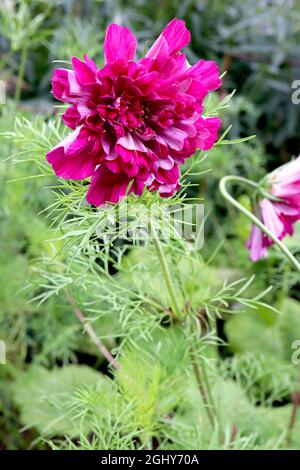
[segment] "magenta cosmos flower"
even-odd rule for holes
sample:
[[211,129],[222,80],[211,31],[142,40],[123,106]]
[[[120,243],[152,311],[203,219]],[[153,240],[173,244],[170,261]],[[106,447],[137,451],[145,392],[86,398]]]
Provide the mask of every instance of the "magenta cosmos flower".
[[190,34],[182,20],[174,19],[164,30],[143,59],[135,61],[136,38],[127,27],[111,24],[107,29],[104,48],[106,65],[100,70],[90,58],[84,55],[84,62],[73,56],[73,70],[55,69],[52,80],[53,94],[59,100],[71,105],[62,117],[64,123],[74,131],[46,155],[57,176],[66,179],[83,179],[92,177],[86,200],[91,204],[98,206],[106,202],[118,202],[128,191],[140,196],[146,186],[152,191],[158,190],[161,196],[171,196],[179,187],[179,166],[198,149],[207,150],[215,143],[221,120],[216,117],[205,118],[201,115],[203,111],[203,100],[209,91],[218,89],[221,84],[217,63],[200,59],[195,65],[189,66],[185,55],[178,52],[190,42]]
[[[278,200],[262,199],[259,204],[259,217],[266,227],[281,241],[287,235],[293,235],[293,226],[296,221],[300,219],[300,155],[296,159],[277,169],[266,178],[267,190],[271,196]],[[250,257],[253,261],[257,261],[258,259],[267,257],[267,250],[274,242],[255,225],[253,225],[252,231],[247,243],[247,247],[250,251]]]

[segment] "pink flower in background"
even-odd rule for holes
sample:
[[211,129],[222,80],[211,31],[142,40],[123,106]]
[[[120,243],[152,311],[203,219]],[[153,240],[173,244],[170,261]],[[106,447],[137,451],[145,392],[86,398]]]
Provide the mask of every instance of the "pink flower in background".
[[[296,221],[300,219],[300,155],[298,158],[279,168],[269,175],[266,180],[269,187],[268,191],[271,195],[277,197],[278,201],[266,199],[262,199],[259,204],[259,217],[266,227],[281,241],[287,235],[293,235],[293,226]],[[253,225],[252,231],[247,243],[247,247],[250,251],[250,257],[252,261],[257,261],[258,259],[267,257],[267,250],[274,242],[255,225]]]
[[118,202],[128,191],[140,196],[146,186],[152,191],[157,190],[163,197],[172,195],[179,187],[179,166],[198,149],[207,150],[215,143],[221,122],[218,117],[204,118],[201,114],[203,110],[203,100],[208,93],[219,88],[221,84],[218,67],[215,62],[200,60],[190,67],[184,54],[178,52],[190,42],[190,34],[182,20],[174,19],[164,30],[143,59],[135,61],[136,39],[129,29],[112,23],[107,29],[104,48],[106,65],[101,69],[85,55],[84,62],[73,56],[73,70],[55,69],[52,80],[53,94],[59,100],[71,105],[63,115],[63,122],[74,131],[46,155],[57,176],[67,179],[83,179],[92,177],[87,196],[87,202],[98,206],[106,202]]

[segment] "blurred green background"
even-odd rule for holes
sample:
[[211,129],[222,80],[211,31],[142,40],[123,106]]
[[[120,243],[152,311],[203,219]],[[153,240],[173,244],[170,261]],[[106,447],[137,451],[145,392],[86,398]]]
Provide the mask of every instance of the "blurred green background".
[[[133,1],[78,0],[2,0],[0,8],[0,80],[5,84],[6,100],[0,107],[0,133],[7,133],[14,129],[16,119],[24,117],[30,121],[46,122],[58,111],[50,92],[50,79],[56,60],[70,61],[73,55],[80,57],[85,53],[95,60],[99,67],[103,62],[103,40],[107,24],[114,22],[130,27],[138,37],[138,55],[142,54],[173,17],[183,18],[191,32],[192,42],[185,52],[191,64],[200,58],[216,60],[225,74],[222,88],[213,98],[216,102],[236,89],[228,109],[222,111],[223,130],[232,125],[227,138],[234,139],[256,134],[256,139],[241,144],[213,149],[203,164],[203,170],[212,169],[209,173],[197,180],[193,195],[204,197],[207,215],[205,241],[202,253],[206,259],[223,242],[212,262],[212,278],[219,281],[227,272],[231,278],[256,276],[253,286],[253,297],[271,285],[276,286],[267,296],[267,302],[283,312],[280,317],[263,309],[255,316],[247,313],[218,323],[218,333],[229,345],[219,349],[221,359],[234,358],[236,366],[246,371],[254,356],[264,378],[254,382],[251,393],[258,389],[271,396],[274,390],[281,390],[270,403],[275,406],[289,404],[296,373],[291,361],[293,340],[300,339],[300,300],[299,281],[277,250],[271,249],[269,258],[254,264],[249,261],[245,245],[250,229],[248,221],[225,204],[218,191],[218,180],[226,174],[236,174],[257,180],[269,171],[298,155],[300,147],[300,105],[292,103],[293,81],[300,79],[300,2],[296,0],[140,0]],[[45,304],[28,303],[28,294],[25,288],[29,282],[31,270],[43,252],[51,256],[57,247],[49,244],[51,222],[42,212],[52,201],[50,191],[45,191],[43,179],[25,179],[29,174],[37,172],[34,163],[16,164],[9,157],[19,152],[18,142],[12,142],[1,135],[0,198],[0,340],[6,341],[8,364],[0,367],[0,445],[3,449],[36,447],[45,448],[45,443],[35,443],[39,428],[20,431],[26,420],[20,396],[12,391],[19,372],[25,370],[33,361],[48,368],[70,362],[86,364],[99,370],[97,353],[83,341],[79,325],[68,313],[70,309],[63,299],[50,300]],[[293,251],[299,250],[300,233],[298,225],[295,236],[286,242]],[[250,198],[242,192],[236,192],[236,197],[248,207]],[[34,142],[30,133],[28,145],[34,150]]]

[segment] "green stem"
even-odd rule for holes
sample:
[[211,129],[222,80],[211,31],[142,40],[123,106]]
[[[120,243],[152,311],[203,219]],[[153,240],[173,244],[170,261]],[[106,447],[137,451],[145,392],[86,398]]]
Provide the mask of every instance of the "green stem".
[[211,406],[215,413],[216,415],[216,407],[214,399],[212,393],[209,381],[204,363],[203,362],[201,366],[200,364],[200,371],[202,375],[203,381],[207,391],[208,396]]
[[287,438],[286,440],[288,445],[290,444],[292,434],[294,427],[296,423],[297,414],[300,400],[299,383],[300,385],[300,370],[299,368],[297,381],[296,385],[295,390],[292,394],[292,404],[291,413],[288,425]]
[[226,183],[231,182],[243,183],[256,189],[259,188],[259,184],[245,178],[237,176],[233,176],[229,175],[231,176],[226,176],[221,179],[219,186],[220,191],[225,199],[229,202],[240,211],[248,218],[274,242],[285,255],[296,269],[300,272],[300,264],[297,260],[285,245],[263,224],[255,215],[244,207],[233,198],[228,192],[226,188]]
[[18,72],[14,98],[15,104],[16,107],[18,105],[21,97],[21,90],[24,77],[25,73],[25,69],[27,57],[28,49],[26,44],[22,49],[21,52],[20,64]]
[[177,320],[181,318],[180,309],[177,300],[175,289],[173,285],[171,277],[166,258],[163,251],[162,247],[157,234],[154,224],[150,220],[149,224],[150,230],[152,236],[153,244],[157,254],[162,270],[162,272],[168,292],[172,305],[173,315]]
[[[190,356],[193,368],[194,373],[199,391],[203,402],[206,413],[213,431],[215,427],[215,421],[213,409],[213,405],[210,401],[210,391],[208,391],[202,379],[202,375],[200,371],[200,368],[197,363],[197,355],[193,346],[190,346]],[[203,373],[203,368],[202,371]]]
[[[176,294],[166,259],[154,225],[150,220],[149,225],[154,247],[160,263],[163,275],[172,305],[173,317],[178,320],[182,319],[182,316],[180,312],[180,308],[177,301]],[[190,346],[189,351],[195,377],[204,405],[208,418],[213,430],[215,425],[214,412],[214,407],[208,381],[206,376],[203,377],[197,362],[197,355],[193,346]]]

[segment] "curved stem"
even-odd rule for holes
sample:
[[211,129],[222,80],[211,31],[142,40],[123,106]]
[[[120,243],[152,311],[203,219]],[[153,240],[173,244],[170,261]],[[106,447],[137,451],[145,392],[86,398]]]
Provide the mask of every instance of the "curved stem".
[[274,242],[285,255],[297,270],[300,272],[300,264],[290,251],[269,229],[251,212],[244,207],[233,198],[228,192],[226,188],[226,183],[231,182],[241,182],[256,189],[259,187],[259,184],[245,178],[237,176],[226,176],[221,179],[219,186],[220,191],[225,199],[229,202],[241,212],[248,218],[262,231]]
[[169,269],[162,247],[157,234],[154,224],[150,220],[149,225],[152,237],[154,247],[156,251],[162,270],[162,272],[168,292],[170,299],[172,304],[173,314],[176,319],[181,319],[180,309],[177,300],[175,289],[173,285]]

